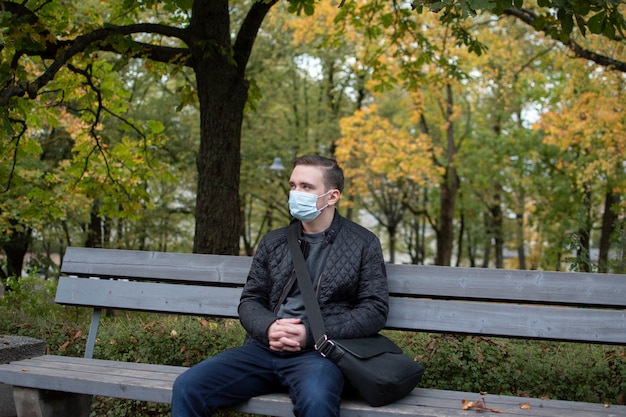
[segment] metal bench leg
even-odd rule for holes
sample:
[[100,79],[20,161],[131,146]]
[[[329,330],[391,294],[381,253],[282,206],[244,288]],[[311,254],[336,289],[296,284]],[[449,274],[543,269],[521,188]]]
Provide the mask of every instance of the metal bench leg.
[[13,387],[13,393],[17,415],[19,417],[65,417],[69,416],[82,417],[88,417],[90,413],[90,409],[92,397],[91,395],[78,394],[20,387]]

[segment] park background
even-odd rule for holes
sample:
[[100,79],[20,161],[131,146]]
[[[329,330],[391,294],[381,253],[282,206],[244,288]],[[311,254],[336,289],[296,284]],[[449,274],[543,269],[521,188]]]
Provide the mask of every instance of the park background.
[[[387,262],[460,266],[625,273],[626,267],[626,149],[624,4],[610,1],[345,1],[312,1],[187,0],[102,2],[32,1],[0,3],[0,274],[5,292],[0,332],[44,337],[51,351],[79,354],[84,333],[82,312],[57,308],[49,303],[65,247],[72,246],[251,255],[264,232],[289,222],[287,181],[293,158],[309,152],[336,157],[345,170],[348,184],[339,207],[342,214],[366,225],[381,237]],[[477,375],[492,375],[498,391],[531,391],[503,379],[514,372],[532,380],[546,373],[540,362],[505,364],[503,357],[544,356],[550,369],[558,369],[560,357],[589,357],[573,375],[562,377],[552,396],[624,403],[624,349],[450,339],[421,335],[407,345],[440,374],[425,384],[476,381],[459,389],[487,390]],[[144,340],[122,321],[101,349],[113,349],[125,359],[141,360],[155,354],[162,361],[187,363],[240,339],[237,325],[141,317]],[[206,346],[206,332],[223,325],[225,338]],[[588,374],[591,362],[605,365],[596,376]],[[203,346],[194,357],[184,353],[188,346]],[[166,348],[175,339],[181,346],[176,355]],[[573,383],[589,377],[596,388]],[[547,385],[529,381],[534,390]]]

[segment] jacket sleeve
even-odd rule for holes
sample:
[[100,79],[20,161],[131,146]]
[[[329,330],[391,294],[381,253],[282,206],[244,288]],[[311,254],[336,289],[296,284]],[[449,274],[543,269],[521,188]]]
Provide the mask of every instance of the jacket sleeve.
[[271,280],[269,276],[267,259],[268,253],[267,246],[264,239],[260,243],[252,263],[246,283],[243,289],[238,310],[241,324],[247,332],[249,336],[269,346],[269,341],[267,337],[267,331],[270,325],[278,318],[271,309],[270,304]]

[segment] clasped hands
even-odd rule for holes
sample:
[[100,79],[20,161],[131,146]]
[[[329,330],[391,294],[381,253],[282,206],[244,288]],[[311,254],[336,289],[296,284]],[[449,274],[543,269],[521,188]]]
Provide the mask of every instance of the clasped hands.
[[267,333],[269,341],[269,346],[271,350],[281,352],[297,352],[306,346],[306,328],[299,318],[280,318],[270,325]]

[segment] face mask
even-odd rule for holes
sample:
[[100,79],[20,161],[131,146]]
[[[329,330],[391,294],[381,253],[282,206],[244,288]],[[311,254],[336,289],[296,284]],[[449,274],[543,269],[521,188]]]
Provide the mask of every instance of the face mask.
[[292,190],[289,197],[289,206],[291,215],[297,219],[304,222],[308,222],[313,220],[320,215],[322,210],[329,206],[327,205],[317,210],[317,200],[331,192],[329,191],[319,196],[315,195],[315,194]]

